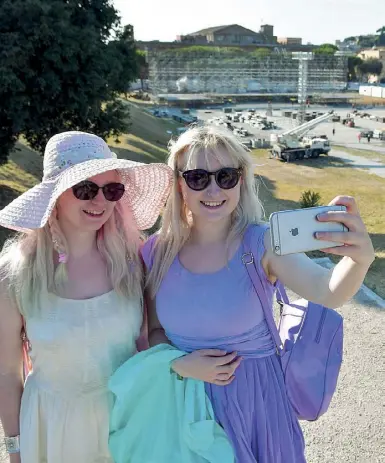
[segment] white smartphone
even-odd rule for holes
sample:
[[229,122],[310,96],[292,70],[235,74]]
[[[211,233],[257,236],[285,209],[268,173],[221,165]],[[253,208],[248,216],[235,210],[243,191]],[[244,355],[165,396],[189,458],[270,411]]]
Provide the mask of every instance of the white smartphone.
[[343,232],[349,231],[347,227],[340,223],[332,222],[321,222],[317,220],[316,216],[324,212],[333,211],[347,211],[345,206],[338,205],[336,206],[324,206],[293,210],[286,210],[273,213],[270,217],[270,223],[271,243],[273,251],[278,255],[284,255],[318,250],[330,247],[342,246],[341,243],[319,240],[314,237],[315,233],[323,231],[330,232]]

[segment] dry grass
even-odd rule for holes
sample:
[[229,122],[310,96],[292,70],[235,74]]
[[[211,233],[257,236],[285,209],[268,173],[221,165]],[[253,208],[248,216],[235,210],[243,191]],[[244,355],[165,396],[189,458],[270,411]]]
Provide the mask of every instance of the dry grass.
[[141,107],[136,106],[135,104],[127,103],[130,108],[131,124],[130,134],[124,135],[120,137],[118,143],[113,139],[108,140],[110,145],[119,157],[131,159],[140,162],[164,162],[167,156],[167,145],[172,135],[166,132],[170,131],[176,133],[176,129],[183,126],[179,123],[166,119],[157,118],[146,111]]
[[378,98],[366,96],[358,94],[356,94],[358,95],[351,99],[351,102],[356,104],[357,105],[366,105],[381,106],[385,106],[385,99],[383,98]]
[[385,298],[385,179],[370,175],[357,169],[347,167],[343,160],[330,156],[312,160],[305,160],[299,163],[284,163],[268,158],[268,153],[264,150],[254,150],[253,154],[258,165],[255,171],[260,181],[260,194],[268,217],[272,211],[296,208],[299,207],[299,200],[302,192],[309,189],[319,192],[322,199],[322,204],[326,204],[336,196],[340,194],[351,195],[355,197],[358,203],[362,217],[371,235],[376,252],[376,259],[364,283],[378,294]]

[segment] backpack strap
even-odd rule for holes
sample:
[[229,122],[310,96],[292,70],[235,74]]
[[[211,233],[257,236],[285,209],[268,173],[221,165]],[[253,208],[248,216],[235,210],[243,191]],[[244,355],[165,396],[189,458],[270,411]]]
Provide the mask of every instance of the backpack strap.
[[[252,252],[252,248],[253,250],[251,233],[253,228],[249,226],[244,235],[243,242],[244,252],[242,256],[242,261],[245,266],[254,287],[256,293],[260,301],[269,330],[279,353],[283,350],[283,345],[274,319],[272,310],[268,301],[265,289],[264,288],[259,274],[256,268],[254,255]],[[286,292],[284,292],[284,297],[287,297]]]
[[283,304],[289,305],[290,303],[289,299],[286,292],[284,285],[278,280],[276,285],[277,293],[276,291],[276,296],[277,302],[281,305],[285,305]]

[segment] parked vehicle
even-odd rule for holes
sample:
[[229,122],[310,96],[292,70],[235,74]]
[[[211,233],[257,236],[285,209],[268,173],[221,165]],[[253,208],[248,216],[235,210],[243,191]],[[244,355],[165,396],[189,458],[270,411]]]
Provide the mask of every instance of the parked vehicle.
[[385,140],[385,129],[378,129],[373,131],[373,138],[381,140]]
[[366,138],[370,137],[371,138],[377,138],[375,137],[374,136],[374,131],[370,130],[365,130],[360,132],[361,138]]
[[271,134],[271,143],[273,146],[271,153],[275,158],[289,162],[306,158],[316,158],[323,154],[328,154],[331,149],[329,140],[328,140],[323,137],[306,137],[304,135],[319,124],[328,120],[333,115],[333,111],[332,111],[280,134]]

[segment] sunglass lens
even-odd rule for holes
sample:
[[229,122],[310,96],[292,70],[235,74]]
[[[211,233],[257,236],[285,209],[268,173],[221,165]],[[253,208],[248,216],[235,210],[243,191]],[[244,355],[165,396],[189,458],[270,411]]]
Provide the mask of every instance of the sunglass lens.
[[103,191],[105,198],[109,201],[119,201],[122,197],[124,195],[125,189],[124,185],[120,183],[112,183],[108,184],[103,187]]
[[184,176],[187,184],[191,189],[198,191],[205,189],[208,186],[209,182],[209,177],[208,173],[204,170],[198,169],[197,169],[185,172]]
[[94,198],[97,194],[99,189],[97,185],[91,182],[84,181],[72,187],[73,193],[76,198],[80,200],[90,200]]
[[219,186],[223,189],[230,189],[234,188],[237,184],[239,180],[239,173],[237,169],[233,168],[221,168],[217,173],[217,177],[216,179]]

